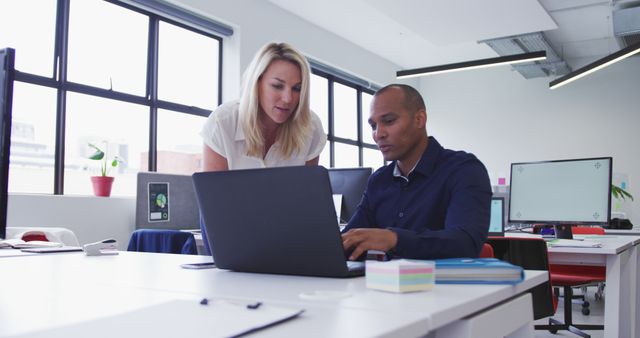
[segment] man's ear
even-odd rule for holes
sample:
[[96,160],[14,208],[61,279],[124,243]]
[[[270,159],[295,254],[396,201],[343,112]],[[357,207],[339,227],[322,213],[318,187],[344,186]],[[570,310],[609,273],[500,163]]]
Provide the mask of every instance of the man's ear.
[[418,127],[423,129],[426,128],[427,115],[425,109],[419,109],[414,115],[414,120],[418,126]]

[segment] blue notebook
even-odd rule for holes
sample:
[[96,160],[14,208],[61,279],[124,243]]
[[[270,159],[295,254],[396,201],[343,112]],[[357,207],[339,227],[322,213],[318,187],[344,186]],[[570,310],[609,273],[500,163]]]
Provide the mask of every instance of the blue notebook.
[[493,258],[478,258],[474,259],[466,258],[453,258],[451,259],[445,259],[435,260],[436,266],[436,284],[515,284],[521,282],[524,277],[524,271],[522,267],[503,261]]

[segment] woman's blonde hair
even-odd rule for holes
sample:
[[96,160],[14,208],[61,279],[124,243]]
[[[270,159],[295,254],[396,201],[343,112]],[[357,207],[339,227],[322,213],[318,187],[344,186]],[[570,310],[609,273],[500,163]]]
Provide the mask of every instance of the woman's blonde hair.
[[258,124],[258,114],[260,109],[259,94],[259,81],[270,64],[275,60],[285,60],[297,65],[301,74],[301,85],[298,105],[292,115],[280,126],[277,140],[282,144],[280,150],[285,159],[300,151],[311,130],[311,113],[309,100],[310,67],[306,58],[292,46],[286,43],[268,43],[260,49],[245,71],[243,78],[242,92],[240,97],[239,106],[240,121],[246,138],[247,155],[262,158],[264,154],[264,137]]

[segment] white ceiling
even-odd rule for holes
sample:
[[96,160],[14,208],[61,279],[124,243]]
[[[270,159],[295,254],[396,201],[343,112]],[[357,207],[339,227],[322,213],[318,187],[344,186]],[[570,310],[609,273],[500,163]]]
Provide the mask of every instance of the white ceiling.
[[334,0],[312,1],[290,0],[269,0],[274,4],[308,21],[348,40],[406,69],[416,68],[498,56],[490,47],[477,41],[542,31],[557,53],[574,69],[620,49],[613,32],[611,14],[613,8],[621,6],[640,5],[640,0],[431,0]]

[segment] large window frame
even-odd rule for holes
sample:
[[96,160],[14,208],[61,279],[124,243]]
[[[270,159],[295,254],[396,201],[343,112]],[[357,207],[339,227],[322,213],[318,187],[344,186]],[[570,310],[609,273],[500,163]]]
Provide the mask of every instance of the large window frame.
[[[217,40],[219,44],[218,54],[218,105],[222,104],[223,38],[200,28],[204,20],[173,7],[169,7],[160,2],[149,0],[137,0],[133,1],[155,10],[152,11],[115,0],[105,0],[110,3],[144,15],[148,20],[148,36],[146,82],[146,87],[144,96],[135,95],[73,82],[67,80],[68,45],[70,9],[71,0],[57,0],[55,32],[55,43],[51,77],[33,74],[16,70],[15,75],[15,81],[56,89],[57,94],[56,107],[54,174],[54,186],[53,193],[57,195],[64,195],[65,145],[66,111],[67,93],[73,92],[145,106],[149,108],[149,144],[148,171],[157,171],[157,153],[158,109],[162,109],[174,112],[206,117],[210,114],[211,110],[158,99],[158,72],[159,30],[160,22],[168,23]],[[157,12],[171,14],[181,21],[174,20],[168,16],[157,14]],[[228,29],[220,35],[231,35],[233,31]],[[194,23],[190,25],[183,22]]]
[[[311,65],[312,73],[327,80],[328,120],[328,124],[327,137],[330,149],[330,167],[335,167],[336,149],[336,143],[349,145],[358,147],[358,166],[363,168],[364,162],[363,148],[366,148],[378,151],[377,145],[363,141],[363,133],[368,131],[369,126],[363,125],[362,120],[362,115],[367,113],[369,107],[363,107],[362,100],[362,93],[373,95],[379,87],[372,85],[366,86],[346,79],[342,76],[331,71],[327,71],[320,69],[312,61]],[[356,90],[357,104],[357,140],[350,139],[339,137],[335,135],[335,117],[334,82]],[[381,166],[386,163],[381,162]]]

